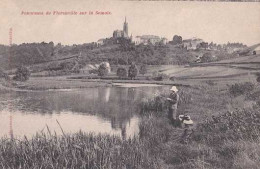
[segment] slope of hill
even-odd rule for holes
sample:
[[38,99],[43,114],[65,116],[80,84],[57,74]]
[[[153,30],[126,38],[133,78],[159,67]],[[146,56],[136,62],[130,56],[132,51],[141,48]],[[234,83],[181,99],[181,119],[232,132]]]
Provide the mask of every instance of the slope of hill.
[[53,70],[60,70],[65,68],[69,70],[74,67],[77,62],[81,68],[88,64],[94,64],[107,61],[112,65],[128,65],[133,62],[137,64],[158,65],[183,65],[193,63],[200,57],[201,57],[206,53],[220,59],[234,57],[222,51],[200,49],[196,50],[187,50],[181,46],[169,44],[165,45],[161,44],[155,45],[137,45],[131,44],[129,40],[121,39],[119,43],[106,44],[100,47],[93,43],[84,44],[80,45],[64,46],[60,44],[54,45],[52,42],[48,43],[43,42],[41,43],[37,43],[14,45],[12,47],[0,45],[0,57],[1,67],[4,69],[12,69],[22,65],[28,66],[32,67],[34,71]]

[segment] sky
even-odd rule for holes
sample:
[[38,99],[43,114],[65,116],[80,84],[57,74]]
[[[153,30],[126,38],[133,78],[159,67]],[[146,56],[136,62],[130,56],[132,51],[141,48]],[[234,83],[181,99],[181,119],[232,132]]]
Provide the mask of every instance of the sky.
[[[260,3],[254,2],[246,3],[248,2],[202,2],[145,1],[127,1],[105,0],[64,0],[60,1],[56,0],[0,0],[0,44],[10,44],[10,36],[13,43],[18,44],[36,42],[50,42],[66,44],[80,44],[97,41],[98,39],[111,37],[115,29],[122,30],[125,17],[126,16],[129,27],[129,34],[133,33],[133,36],[142,35],[157,35],[172,40],[174,35],[179,35],[186,39],[194,37],[200,38],[208,42],[212,41],[219,44],[230,42],[240,42],[249,45],[260,43]],[[22,15],[22,12],[43,12],[44,14],[48,11],[52,13],[54,11],[67,12],[74,11],[78,12],[100,11],[109,12],[112,14],[106,15],[26,15]],[[12,36],[8,35],[12,27]]]

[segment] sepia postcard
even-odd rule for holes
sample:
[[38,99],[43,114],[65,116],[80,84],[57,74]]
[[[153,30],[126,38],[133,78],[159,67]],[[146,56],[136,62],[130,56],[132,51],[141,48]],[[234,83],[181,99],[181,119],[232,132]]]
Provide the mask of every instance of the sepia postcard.
[[236,2],[224,1],[211,1],[107,0],[0,0],[0,169],[165,169],[260,169],[260,17],[260,2],[253,0]]

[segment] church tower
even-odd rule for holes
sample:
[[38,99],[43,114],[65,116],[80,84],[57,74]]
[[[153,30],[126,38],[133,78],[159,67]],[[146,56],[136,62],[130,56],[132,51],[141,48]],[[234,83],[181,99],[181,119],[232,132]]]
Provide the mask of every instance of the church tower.
[[123,31],[126,36],[127,38],[128,36],[128,23],[126,22],[126,18],[125,16],[125,21],[123,27]]

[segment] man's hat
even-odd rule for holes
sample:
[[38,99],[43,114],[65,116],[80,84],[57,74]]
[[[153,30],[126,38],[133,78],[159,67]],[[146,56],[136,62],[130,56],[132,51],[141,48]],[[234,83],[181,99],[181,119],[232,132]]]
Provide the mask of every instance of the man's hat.
[[177,86],[171,86],[173,87],[169,90],[177,92],[179,90],[175,87]]

